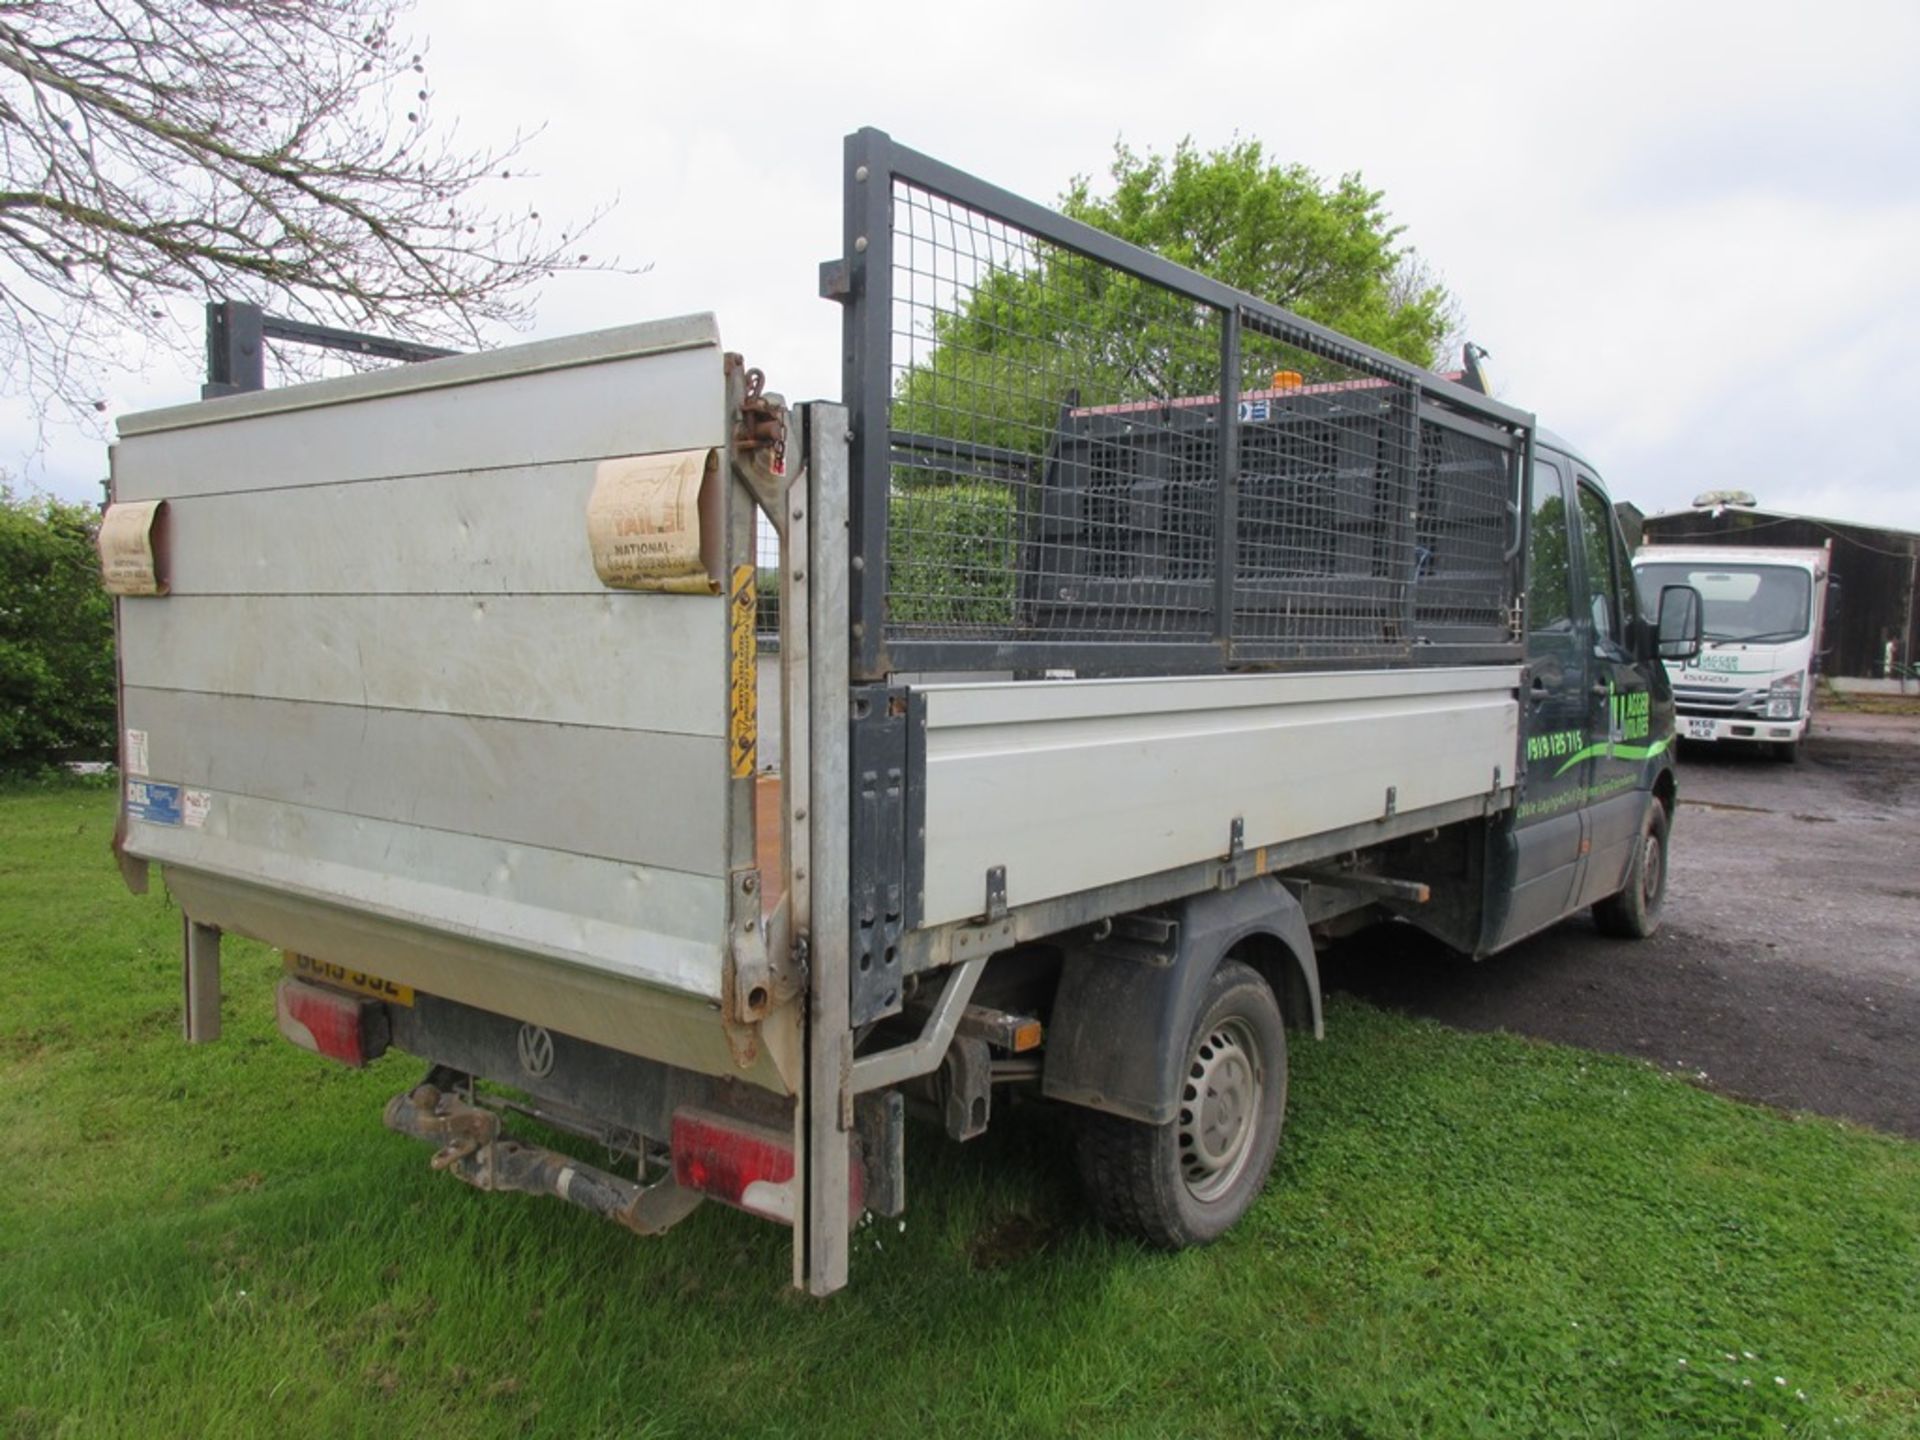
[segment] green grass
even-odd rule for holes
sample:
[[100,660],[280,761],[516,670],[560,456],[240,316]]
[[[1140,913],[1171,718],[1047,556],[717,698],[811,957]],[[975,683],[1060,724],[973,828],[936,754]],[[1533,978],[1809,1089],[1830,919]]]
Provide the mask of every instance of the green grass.
[[1830,678],[1820,680],[1819,707],[1839,712],[1920,717],[1920,694],[1887,694],[1859,691],[1843,691],[1835,687]]
[[851,1291],[821,1303],[788,1292],[786,1232],[710,1205],[665,1239],[643,1242],[548,1200],[479,1195],[427,1170],[425,1148],[380,1129],[379,1105],[417,1072],[400,1056],[353,1074],[283,1044],[270,1022],[271,955],[229,945],[226,1040],[190,1050],[178,1042],[177,910],[124,894],[108,858],[112,796],[60,787],[0,795],[0,1084],[9,1104],[0,1203],[0,1433],[24,1435],[561,1434],[1423,1436],[1920,1434],[1920,1147],[1827,1122],[1740,1106],[1634,1063],[1501,1037],[1464,1035],[1341,1000],[1330,1009],[1327,1042],[1296,1046],[1292,1122],[1275,1179],[1250,1219],[1212,1249],[1166,1258],[1105,1238],[1082,1219],[1055,1117],[1030,1109],[968,1148],[913,1136],[908,1221],[859,1231]]

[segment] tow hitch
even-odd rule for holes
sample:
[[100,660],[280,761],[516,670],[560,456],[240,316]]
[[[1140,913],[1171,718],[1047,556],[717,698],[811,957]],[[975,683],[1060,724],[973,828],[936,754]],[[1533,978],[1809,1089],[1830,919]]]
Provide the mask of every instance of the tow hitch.
[[546,1148],[502,1137],[500,1116],[427,1082],[389,1101],[383,1119],[390,1130],[440,1146],[430,1164],[483,1191],[512,1191],[556,1197],[643,1235],[660,1235],[695,1209],[704,1197],[667,1177],[651,1185],[639,1184]]

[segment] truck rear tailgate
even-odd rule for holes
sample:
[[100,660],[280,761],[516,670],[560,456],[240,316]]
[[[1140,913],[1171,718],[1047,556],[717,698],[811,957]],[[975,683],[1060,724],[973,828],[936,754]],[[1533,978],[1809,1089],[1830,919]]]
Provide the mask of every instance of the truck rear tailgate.
[[600,461],[726,445],[725,363],[712,317],[695,316],[129,417],[113,456],[115,503],[165,500],[166,594],[120,603],[127,854],[156,862],[194,920],[669,1062],[736,1074],[718,1019],[727,959],[731,788],[728,596],[611,590],[597,577],[586,516]]

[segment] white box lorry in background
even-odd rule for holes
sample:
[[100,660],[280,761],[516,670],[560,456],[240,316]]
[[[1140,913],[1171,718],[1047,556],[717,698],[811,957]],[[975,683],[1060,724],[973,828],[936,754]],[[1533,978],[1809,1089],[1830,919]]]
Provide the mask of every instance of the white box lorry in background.
[[1765,745],[1781,760],[1796,760],[1812,716],[1831,593],[1831,544],[1817,549],[1699,545],[1652,545],[1640,547],[1632,560],[1643,609],[1657,603],[1662,587],[1683,584],[1699,591],[1703,602],[1704,645],[1697,656],[1669,667],[1679,718],[1679,736],[1687,742]]

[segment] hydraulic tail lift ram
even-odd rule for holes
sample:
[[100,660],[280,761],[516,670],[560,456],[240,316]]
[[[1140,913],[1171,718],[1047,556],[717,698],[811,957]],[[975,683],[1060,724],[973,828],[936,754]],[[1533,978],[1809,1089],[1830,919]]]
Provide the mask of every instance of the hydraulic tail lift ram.
[[[221,935],[247,935],[283,951],[277,1023],[294,1042],[350,1065],[405,1051],[428,1069],[386,1107],[389,1128],[434,1146],[433,1164],[478,1189],[549,1195],[649,1235],[714,1199],[794,1229],[794,1283],[822,1295],[846,1284],[852,1225],[906,1205],[902,1134],[909,1112],[968,1141],[1012,1101],[1066,1107],[1093,1215],[1164,1248],[1213,1240],[1257,1199],[1282,1138],[1288,1037],[1320,1032],[1317,939],[1399,919],[1481,956],[1587,906],[1623,936],[1657,925],[1674,800],[1671,696],[1660,662],[1698,649],[1698,594],[1671,585],[1641,614],[1598,473],[1526,414],[1049,212],[865,129],[846,142],[844,247],[821,281],[844,315],[842,402],[785,406],[700,314],[473,355],[441,356],[217,306],[205,400],[122,420],[100,553],[116,602],[124,795],[116,848],[135,888],[155,863],[184,911],[187,1038],[218,1037]],[[266,340],[345,345],[413,364],[278,390],[259,389]],[[526,1119],[575,1140],[531,1139]]]

